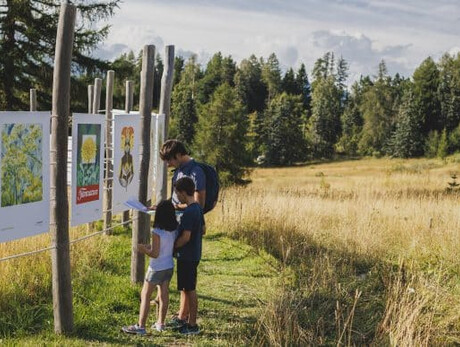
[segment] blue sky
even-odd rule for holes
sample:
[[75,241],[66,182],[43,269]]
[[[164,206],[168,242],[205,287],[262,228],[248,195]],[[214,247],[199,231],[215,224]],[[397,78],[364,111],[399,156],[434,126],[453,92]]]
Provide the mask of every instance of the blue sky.
[[380,60],[384,59],[391,74],[399,72],[408,77],[426,57],[431,56],[436,60],[445,52],[456,53],[460,51],[460,0],[263,0],[192,0],[125,0],[109,23],[112,27],[111,32],[105,43],[96,54],[109,59],[131,49],[137,52],[146,44],[155,44],[159,53],[164,54],[164,45],[175,45],[177,53],[187,57],[192,53],[197,54],[201,63],[205,63],[215,52],[220,51],[225,55],[230,55],[238,62],[252,55],[267,57],[275,51],[284,69],[291,66],[297,68],[302,61],[310,72],[316,59],[328,51],[334,51],[337,56],[342,55],[350,64],[350,81],[361,75],[375,75]]

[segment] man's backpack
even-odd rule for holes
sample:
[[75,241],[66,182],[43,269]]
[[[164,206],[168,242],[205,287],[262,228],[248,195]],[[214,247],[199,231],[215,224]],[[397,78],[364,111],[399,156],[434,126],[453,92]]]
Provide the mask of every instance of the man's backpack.
[[[200,167],[203,171],[205,175],[206,183],[206,188],[205,204],[203,209],[203,213],[206,213],[212,210],[216,205],[218,200],[219,190],[220,188],[219,183],[218,174],[215,168],[208,164],[200,162],[194,161],[194,163]],[[191,169],[193,169],[193,166],[191,166],[188,172],[184,172],[187,176],[191,174]]]
[[217,172],[215,168],[208,164],[199,162],[195,163],[202,168],[206,178],[206,191],[205,204],[203,212],[206,213],[212,210],[216,206],[218,199],[220,185],[219,187],[219,181]]

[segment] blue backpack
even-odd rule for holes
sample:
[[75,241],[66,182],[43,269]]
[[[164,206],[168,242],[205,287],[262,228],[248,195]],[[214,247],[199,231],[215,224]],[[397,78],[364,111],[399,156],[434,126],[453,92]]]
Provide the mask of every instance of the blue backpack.
[[[215,168],[208,164],[194,161],[195,165],[198,165],[203,171],[205,175],[206,183],[206,191],[205,204],[203,209],[203,213],[206,213],[212,210],[216,205],[218,200],[219,190],[220,188],[219,183],[218,174]],[[191,166],[188,172],[183,172],[187,175],[190,175],[193,166]]]

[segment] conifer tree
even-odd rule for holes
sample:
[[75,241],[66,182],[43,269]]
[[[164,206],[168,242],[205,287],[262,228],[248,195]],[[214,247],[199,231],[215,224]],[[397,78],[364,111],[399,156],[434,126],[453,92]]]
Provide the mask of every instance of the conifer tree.
[[266,111],[267,132],[266,139],[266,162],[271,165],[290,165],[298,161],[304,160],[306,156],[306,143],[301,129],[302,121],[302,100],[300,95],[291,95],[284,92],[273,99],[270,103]]
[[421,113],[421,109],[414,94],[413,90],[409,90],[404,97],[398,116],[398,120],[394,134],[391,142],[392,154],[397,157],[405,158],[419,156],[423,154],[423,145],[424,143],[422,134],[423,128],[423,119],[420,114]]
[[[23,109],[27,107],[29,89],[33,87],[38,90],[38,102],[42,108],[49,108],[51,103],[51,91],[53,71],[53,58],[60,4],[61,0],[45,0],[41,1],[23,0],[8,0],[0,3],[0,89],[1,93],[0,107],[7,109]],[[110,17],[118,6],[120,0],[100,1],[79,0],[74,2],[78,14],[73,53],[73,64],[72,69],[74,75],[89,74],[107,67],[102,61],[92,58],[89,54],[107,35],[109,27],[105,26],[96,30],[94,25],[97,21]],[[73,93],[87,95],[87,84],[73,85]]]
[[218,87],[212,96],[209,103],[205,104],[200,108],[196,134],[193,148],[195,157],[215,166],[219,173],[219,177],[224,185],[242,182],[245,171],[244,167],[247,162],[246,141],[245,135],[248,128],[247,117],[234,89],[229,84],[225,83]]
[[178,139],[190,146],[193,142],[195,135],[195,126],[198,120],[197,111],[197,105],[196,92],[198,88],[200,69],[199,65],[196,62],[196,57],[192,56],[186,64],[180,80],[174,87],[172,96],[171,115],[171,124],[169,132],[169,137]]
[[245,59],[241,61],[239,68],[235,74],[235,88],[242,104],[247,108],[247,112],[251,113],[255,111],[262,112],[265,106],[265,101],[267,97],[268,93],[266,85],[263,83],[261,75],[262,71],[261,65],[257,58],[252,54],[249,59]]
[[267,103],[268,103],[280,92],[282,88],[281,83],[281,71],[279,61],[274,52],[269,57],[266,62],[262,63],[262,79],[267,87],[268,92],[268,96]]
[[422,130],[425,135],[434,130],[441,130],[443,127],[441,116],[441,110],[439,94],[439,90],[440,76],[438,68],[430,56],[423,61],[421,65],[415,70],[413,74],[414,94],[416,101],[420,108],[420,115],[422,118]]

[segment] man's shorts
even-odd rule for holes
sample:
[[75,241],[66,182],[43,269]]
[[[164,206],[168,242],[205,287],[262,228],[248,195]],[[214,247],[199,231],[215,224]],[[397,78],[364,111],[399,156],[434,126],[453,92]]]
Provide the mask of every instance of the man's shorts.
[[164,270],[156,271],[154,270],[150,267],[149,266],[147,272],[145,276],[145,281],[146,281],[154,285],[158,285],[166,281],[170,281],[172,277],[173,273],[173,268]]
[[197,277],[197,268],[200,261],[191,261],[181,260],[177,259],[177,286],[179,291],[192,291],[196,289]]

